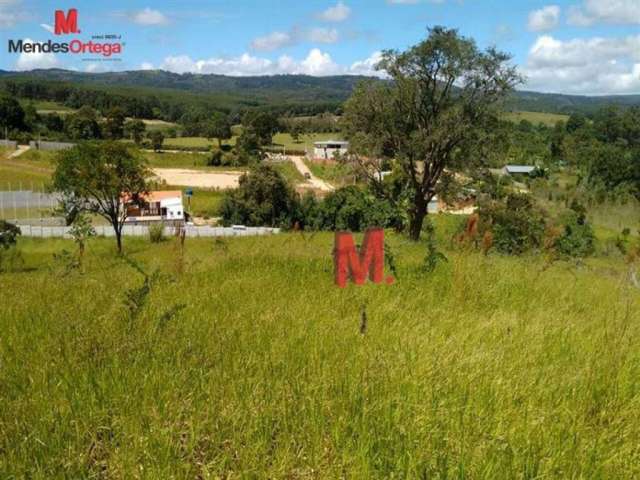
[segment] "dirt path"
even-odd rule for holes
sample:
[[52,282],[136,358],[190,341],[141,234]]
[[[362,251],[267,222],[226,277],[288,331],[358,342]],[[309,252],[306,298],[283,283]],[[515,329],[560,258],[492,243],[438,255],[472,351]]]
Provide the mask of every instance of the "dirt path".
[[243,172],[233,171],[205,172],[200,170],[179,169],[169,168],[154,168],[153,171],[155,175],[169,185],[205,188],[230,189],[237,188],[239,184],[239,179]]
[[289,156],[288,158],[293,162],[299,172],[306,178],[306,182],[299,184],[302,186],[308,186],[308,187],[327,192],[334,190],[334,187],[327,182],[315,176],[307,166],[304,162],[303,157],[295,156]]
[[30,146],[26,145],[18,145],[17,149],[9,155],[10,159],[18,157],[30,149]]

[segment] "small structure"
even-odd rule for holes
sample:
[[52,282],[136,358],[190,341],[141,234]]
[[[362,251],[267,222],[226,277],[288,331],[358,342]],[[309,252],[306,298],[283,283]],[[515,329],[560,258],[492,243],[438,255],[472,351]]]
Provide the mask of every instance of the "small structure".
[[49,151],[56,151],[69,149],[74,147],[76,144],[67,142],[43,141],[37,141],[31,140],[29,143],[30,148],[38,150]]
[[182,191],[153,191],[142,195],[135,201],[129,198],[123,199],[123,208],[127,208],[127,223],[135,223],[162,222],[166,221],[173,222],[184,222],[185,218],[185,214],[182,201]]
[[531,174],[536,168],[535,166],[517,165],[507,165],[503,168],[503,172],[505,175],[518,176],[526,176]]
[[314,158],[321,160],[333,160],[336,154],[341,155],[348,153],[349,142],[345,141],[331,140],[323,141],[314,142]]

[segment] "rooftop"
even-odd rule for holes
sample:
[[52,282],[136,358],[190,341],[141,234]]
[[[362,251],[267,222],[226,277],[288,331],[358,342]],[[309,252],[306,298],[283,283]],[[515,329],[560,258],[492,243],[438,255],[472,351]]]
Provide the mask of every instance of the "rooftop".
[[150,191],[145,194],[141,194],[140,197],[143,200],[147,202],[159,202],[162,200],[173,198],[182,198],[182,192],[179,190],[175,191]]
[[509,165],[505,166],[506,171],[510,173],[530,173],[535,170],[536,166],[516,165]]
[[314,145],[319,146],[333,145],[348,146],[349,142],[348,141],[336,140],[323,140],[325,141],[320,141],[314,142]]

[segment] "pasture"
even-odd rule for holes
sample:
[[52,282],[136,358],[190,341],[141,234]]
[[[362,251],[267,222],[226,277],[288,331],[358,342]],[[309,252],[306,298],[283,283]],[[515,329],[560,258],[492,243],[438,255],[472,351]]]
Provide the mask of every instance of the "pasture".
[[89,241],[83,272],[68,269],[63,251],[75,251],[71,241],[19,239],[21,261],[13,272],[0,274],[3,307],[0,311],[0,475],[4,478],[247,478],[637,478],[640,473],[640,422],[636,411],[640,397],[640,303],[637,289],[628,281],[629,266],[619,257],[598,257],[579,264],[564,262],[549,264],[536,255],[520,259],[462,251],[448,246],[457,219],[440,215],[435,222],[449,261],[427,275],[420,269],[426,246],[389,233],[387,240],[398,267],[394,286],[333,287],[332,234],[284,234],[271,237],[209,240],[187,239],[184,251],[171,239],[157,245],[134,237],[124,240],[129,262],[115,256],[113,240],[99,238]]
[[553,127],[558,122],[565,122],[569,119],[569,115],[539,112],[517,111],[505,112],[503,115],[503,119],[518,123],[523,120],[530,121],[533,125],[537,125],[541,123],[548,127]]

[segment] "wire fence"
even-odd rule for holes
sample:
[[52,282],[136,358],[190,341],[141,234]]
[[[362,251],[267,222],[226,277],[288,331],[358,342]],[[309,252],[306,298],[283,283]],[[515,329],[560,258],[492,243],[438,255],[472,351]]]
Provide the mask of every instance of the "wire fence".
[[[190,237],[228,237],[261,236],[277,234],[281,231],[277,228],[259,227],[249,227],[237,225],[230,227],[192,226],[184,226],[185,236]],[[24,224],[19,223],[18,226],[20,228],[22,236],[28,237],[45,238],[52,238],[56,237],[71,238],[69,234],[70,227],[64,226],[51,226]],[[149,236],[149,228],[145,225],[125,225],[122,232],[124,236]],[[115,236],[115,232],[111,226],[94,226],[97,236],[111,237]],[[164,232],[165,236],[173,236],[176,232],[176,227],[165,227]]]
[[48,192],[43,183],[37,186],[32,183],[28,185],[22,182],[15,183],[7,182],[0,185],[0,219],[16,221],[27,219],[41,223],[46,223],[52,220],[54,210],[58,205],[61,195]]

